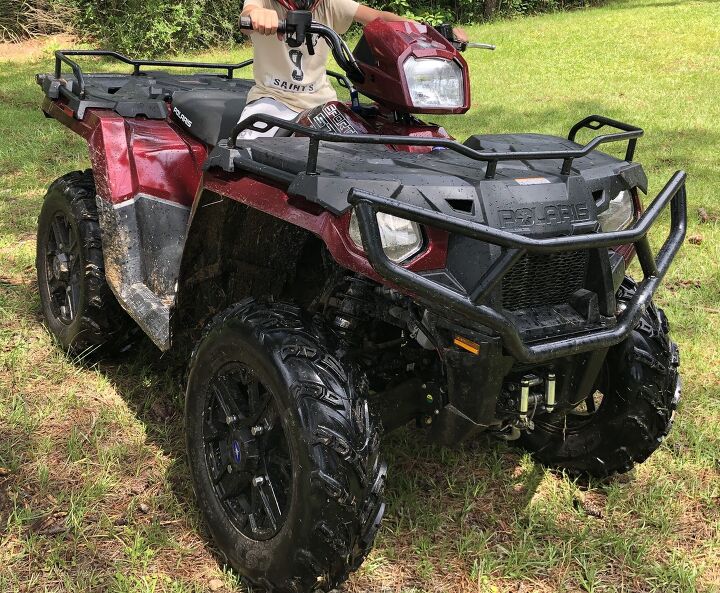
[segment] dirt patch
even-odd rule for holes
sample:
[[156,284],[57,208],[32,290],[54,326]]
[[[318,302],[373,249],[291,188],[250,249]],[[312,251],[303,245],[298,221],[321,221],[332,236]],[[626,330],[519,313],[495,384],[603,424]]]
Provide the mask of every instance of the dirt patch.
[[55,36],[40,37],[17,43],[0,43],[0,62],[25,62],[38,59],[47,53],[57,48],[65,48],[74,46],[77,40],[71,35],[53,35]]

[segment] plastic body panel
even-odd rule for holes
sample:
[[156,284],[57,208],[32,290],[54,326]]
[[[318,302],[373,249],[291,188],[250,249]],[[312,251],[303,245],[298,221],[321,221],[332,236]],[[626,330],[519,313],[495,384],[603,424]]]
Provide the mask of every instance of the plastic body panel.
[[139,194],[145,194],[190,207],[196,194],[202,173],[202,165],[207,156],[207,149],[205,145],[182,132],[169,120],[126,119],[109,110],[88,110],[83,120],[74,119],[69,110],[60,103],[46,99],[43,108],[45,113],[63,123],[87,140],[98,193],[100,197],[112,204],[119,204]]

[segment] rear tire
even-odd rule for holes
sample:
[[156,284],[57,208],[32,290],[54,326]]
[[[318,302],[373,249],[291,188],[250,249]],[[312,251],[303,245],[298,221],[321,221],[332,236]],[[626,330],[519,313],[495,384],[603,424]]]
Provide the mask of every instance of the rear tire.
[[[536,416],[534,431],[522,434],[519,444],[531,452],[543,464],[568,471],[571,475],[585,475],[603,478],[615,473],[627,472],[637,463],[642,463],[658,448],[671,429],[674,415],[680,398],[679,355],[677,345],[669,339],[669,327],[664,311],[651,304],[628,339],[610,350],[600,375],[598,389],[602,394],[602,399],[594,413]],[[629,300],[637,289],[633,280],[625,279],[619,294],[619,301]]]
[[131,319],[120,306],[106,281],[93,175],[91,170],[66,174],[52,183],[45,197],[38,221],[36,263],[38,286],[43,314],[48,328],[64,349],[74,355],[93,353],[105,353],[121,351],[131,343],[132,330],[136,327]]
[[187,452],[195,490],[205,521],[224,558],[253,587],[280,593],[297,593],[334,588],[359,566],[370,549],[385,507],[381,499],[385,478],[385,465],[379,460],[379,432],[366,401],[367,383],[363,374],[353,369],[346,370],[331,353],[317,329],[303,319],[300,310],[289,305],[260,303],[249,300],[230,308],[215,318],[193,354],[190,365],[185,412]]

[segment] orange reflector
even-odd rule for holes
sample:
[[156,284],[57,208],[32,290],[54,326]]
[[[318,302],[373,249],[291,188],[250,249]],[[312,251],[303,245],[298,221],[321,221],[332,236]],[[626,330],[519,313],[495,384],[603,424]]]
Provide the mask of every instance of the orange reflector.
[[475,355],[478,355],[480,351],[480,345],[466,338],[457,335],[454,339],[454,344],[459,347]]

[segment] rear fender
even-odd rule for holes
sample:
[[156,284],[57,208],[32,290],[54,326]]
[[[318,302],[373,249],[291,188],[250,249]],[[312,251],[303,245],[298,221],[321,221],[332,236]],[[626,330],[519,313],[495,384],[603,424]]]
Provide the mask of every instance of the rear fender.
[[162,350],[170,347],[170,311],[174,300],[189,215],[202,175],[202,165],[208,154],[204,145],[184,135],[169,121],[122,117],[108,110],[90,109],[81,120],[74,119],[62,102],[46,100],[43,109],[47,115],[56,119],[86,139],[95,180],[107,281],[122,306]]

